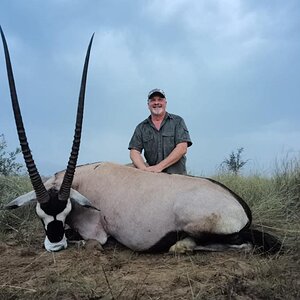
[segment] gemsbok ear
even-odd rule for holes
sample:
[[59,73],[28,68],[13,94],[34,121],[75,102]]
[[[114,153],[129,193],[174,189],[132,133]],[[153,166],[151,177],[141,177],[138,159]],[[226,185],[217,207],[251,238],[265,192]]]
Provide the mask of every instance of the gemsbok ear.
[[90,201],[87,198],[77,191],[71,188],[70,193],[70,197],[71,201],[73,201],[78,204],[84,207],[94,209],[98,211],[100,211],[99,209],[92,205]]
[[18,208],[20,207],[37,201],[36,196],[35,190],[30,192],[25,194],[18,197],[10,202],[3,207],[6,209],[13,209]]

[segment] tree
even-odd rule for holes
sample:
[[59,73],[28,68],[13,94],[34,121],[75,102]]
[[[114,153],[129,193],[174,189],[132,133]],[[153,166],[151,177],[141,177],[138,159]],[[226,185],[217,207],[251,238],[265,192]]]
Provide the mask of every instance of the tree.
[[236,176],[242,168],[248,161],[249,160],[243,161],[241,158],[241,153],[243,152],[244,148],[242,147],[240,148],[238,148],[236,154],[233,150],[229,156],[229,158],[227,158],[221,163],[221,167],[224,167],[228,170],[226,171],[233,172]]
[[5,139],[4,134],[0,134],[0,175],[8,176],[13,175],[17,175],[21,173],[23,166],[22,164],[16,162],[17,155],[21,152],[21,148],[16,148],[16,150],[11,152],[6,152],[7,144]]

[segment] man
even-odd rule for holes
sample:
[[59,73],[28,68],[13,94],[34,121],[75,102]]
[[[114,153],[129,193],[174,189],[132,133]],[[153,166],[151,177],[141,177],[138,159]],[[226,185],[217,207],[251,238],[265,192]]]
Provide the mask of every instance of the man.
[[[192,145],[188,130],[183,119],[179,116],[171,114],[166,111],[167,100],[164,91],[160,89],[152,89],[148,95],[148,105],[151,115],[137,126],[129,143],[130,157],[135,167],[143,170],[157,173],[162,172],[180,174],[186,174],[186,158],[187,148]],[[144,151],[145,162],[141,154],[142,150]]]

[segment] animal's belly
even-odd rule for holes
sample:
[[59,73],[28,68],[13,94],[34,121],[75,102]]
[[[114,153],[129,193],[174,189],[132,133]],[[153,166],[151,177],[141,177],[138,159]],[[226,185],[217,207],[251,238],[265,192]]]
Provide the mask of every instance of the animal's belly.
[[126,216],[118,215],[120,216],[116,219],[108,216],[104,214],[103,218],[105,223],[104,226],[108,234],[112,236],[124,245],[135,251],[143,251],[147,250],[155,245],[166,236],[171,232],[177,231],[173,223],[174,222],[168,222],[167,220],[158,218],[148,218],[148,219],[136,217],[137,218],[129,218]]

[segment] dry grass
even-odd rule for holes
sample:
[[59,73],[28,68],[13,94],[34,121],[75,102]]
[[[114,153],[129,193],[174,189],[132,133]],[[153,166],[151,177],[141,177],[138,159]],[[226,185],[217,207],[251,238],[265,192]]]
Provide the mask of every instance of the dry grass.
[[224,253],[199,253],[189,256],[175,256],[166,254],[158,255],[135,253],[115,243],[111,243],[105,247],[104,251],[72,245],[68,250],[57,253],[47,253],[42,249],[41,244],[43,233],[39,232],[36,240],[28,247],[19,246],[12,237],[0,246],[1,255],[0,262],[0,299],[7,299],[299,299],[300,295],[299,284],[299,253],[296,248],[283,255],[278,256],[266,257],[250,254],[230,252]]

